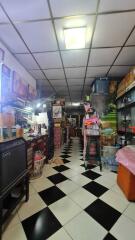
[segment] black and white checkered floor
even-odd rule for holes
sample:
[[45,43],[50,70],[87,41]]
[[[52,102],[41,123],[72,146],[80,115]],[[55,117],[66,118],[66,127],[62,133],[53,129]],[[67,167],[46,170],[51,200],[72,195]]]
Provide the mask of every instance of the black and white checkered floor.
[[61,155],[64,161],[64,165],[58,166],[54,165],[46,165],[44,168],[43,175],[41,178],[31,181],[30,186],[30,199],[28,203],[23,203],[21,207],[17,209],[12,218],[3,235],[3,240],[43,240],[47,239],[52,240],[69,240],[73,239],[78,240],[111,240],[115,239],[122,240],[135,240],[135,203],[128,202],[116,183],[116,174],[105,169],[101,173],[98,166],[87,171],[86,172],[83,166],[82,155],[82,147],[78,138],[74,138],[71,143],[63,147]]

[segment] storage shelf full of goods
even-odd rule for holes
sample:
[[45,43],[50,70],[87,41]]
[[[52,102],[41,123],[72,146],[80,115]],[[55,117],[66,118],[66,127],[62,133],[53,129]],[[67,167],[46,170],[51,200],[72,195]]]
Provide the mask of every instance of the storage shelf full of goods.
[[125,135],[126,140],[135,134],[132,128],[133,127],[135,126],[135,68],[133,68],[126,76],[121,82],[118,87],[117,96],[116,102],[117,102],[118,121],[117,128],[119,134]]

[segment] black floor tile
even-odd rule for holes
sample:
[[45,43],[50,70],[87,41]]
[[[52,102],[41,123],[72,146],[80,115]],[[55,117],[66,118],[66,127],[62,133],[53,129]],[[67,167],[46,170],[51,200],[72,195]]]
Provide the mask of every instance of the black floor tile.
[[122,214],[104,202],[99,199],[98,199],[95,201],[84,210],[99,223],[107,230],[109,231],[121,215]]
[[64,197],[65,195],[60,189],[55,186],[53,186],[49,188],[40,192],[39,193],[40,196],[47,205],[49,205]]
[[97,178],[101,176],[101,175],[97,173],[90,170],[84,173],[81,174],[83,175],[91,179],[91,180],[95,180]]
[[62,152],[63,155],[67,155],[71,154],[71,151],[67,150],[66,150]]
[[[93,165],[90,165],[90,163],[87,167],[87,169],[93,169],[97,166]],[[79,166],[86,167],[84,166],[86,165],[82,164]]]
[[70,162],[70,161],[66,159],[62,159],[64,163],[65,164]]
[[82,187],[84,188],[91,193],[98,197],[99,197],[104,193],[109,190],[105,187],[101,185],[100,184],[93,181],[89,183]]
[[61,155],[60,157],[64,158],[68,158],[72,156],[65,154]]
[[54,183],[55,184],[57,184],[63,181],[67,180],[67,178],[65,176],[60,173],[56,174],[53,175],[48,177],[48,179]]
[[61,166],[52,167],[59,172],[62,172],[66,170],[71,169],[69,168],[68,167],[64,165],[59,165]]
[[116,238],[109,233],[108,233],[103,240],[118,240]]
[[50,209],[46,208],[28,218],[22,222],[23,227],[26,234],[27,239],[30,240],[43,240],[48,239],[48,238],[62,227],[58,220],[57,219],[51,211]]

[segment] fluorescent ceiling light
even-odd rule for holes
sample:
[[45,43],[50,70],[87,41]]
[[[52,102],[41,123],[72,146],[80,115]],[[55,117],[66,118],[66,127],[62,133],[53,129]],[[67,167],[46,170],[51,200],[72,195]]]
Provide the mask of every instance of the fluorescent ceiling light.
[[41,103],[37,103],[36,107],[39,108],[41,105]]
[[75,102],[71,104],[73,105],[71,106],[80,106],[80,102]]
[[86,38],[86,27],[81,27],[77,28],[70,28],[64,29],[65,42],[66,48],[67,49],[76,49],[85,48]]

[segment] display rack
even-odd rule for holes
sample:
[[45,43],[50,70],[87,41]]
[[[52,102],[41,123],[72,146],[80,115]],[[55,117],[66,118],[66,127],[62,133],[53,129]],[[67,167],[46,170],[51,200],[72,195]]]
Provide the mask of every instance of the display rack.
[[125,145],[126,145],[128,140],[132,138],[135,134],[130,127],[135,126],[135,82],[131,85],[133,86],[128,86],[126,89],[126,91],[116,99],[117,105],[118,118],[117,129],[119,135],[124,135],[125,137]]

